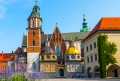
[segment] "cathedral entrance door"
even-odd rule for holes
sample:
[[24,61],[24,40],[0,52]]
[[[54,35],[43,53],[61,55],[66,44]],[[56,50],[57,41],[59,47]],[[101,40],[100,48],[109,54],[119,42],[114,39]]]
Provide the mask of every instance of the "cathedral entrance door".
[[64,69],[60,69],[60,76],[63,77],[64,75]]

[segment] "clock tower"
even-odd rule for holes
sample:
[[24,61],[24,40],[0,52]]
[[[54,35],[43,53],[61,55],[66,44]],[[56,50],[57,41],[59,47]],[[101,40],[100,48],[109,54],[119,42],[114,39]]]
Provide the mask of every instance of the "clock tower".
[[32,12],[28,19],[28,23],[27,34],[27,58],[28,68],[28,72],[30,72],[37,71],[35,72],[39,71],[39,56],[41,52],[41,34],[43,34],[42,27],[42,23],[41,25],[42,19],[39,12],[40,9],[38,5],[37,4],[37,0],[36,3],[33,8]]

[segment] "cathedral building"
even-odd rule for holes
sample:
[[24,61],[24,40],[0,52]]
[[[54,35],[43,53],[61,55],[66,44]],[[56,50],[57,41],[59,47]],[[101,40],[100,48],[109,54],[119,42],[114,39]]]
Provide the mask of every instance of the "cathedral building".
[[[43,30],[42,29],[42,19],[40,15],[40,8],[36,3],[33,8],[32,12],[28,18],[28,27],[26,28],[27,30],[27,35],[23,35],[22,45],[22,49],[25,54],[27,53],[27,72],[36,72],[43,71],[45,72],[45,76],[54,77],[69,77],[73,74],[81,74],[83,73],[83,69],[82,58],[84,57],[80,55],[82,54],[81,49],[83,48],[83,44],[82,46],[81,42],[90,32],[91,31],[87,30],[88,28],[86,22],[85,25],[86,26],[82,29],[85,29],[85,31],[77,32],[73,32],[72,35],[72,40],[75,40],[70,43],[71,39],[71,33],[61,33],[57,24],[56,24],[55,28],[53,32],[53,34],[44,34]],[[72,50],[74,52],[69,52]],[[84,16],[84,21],[85,22],[85,18]]]

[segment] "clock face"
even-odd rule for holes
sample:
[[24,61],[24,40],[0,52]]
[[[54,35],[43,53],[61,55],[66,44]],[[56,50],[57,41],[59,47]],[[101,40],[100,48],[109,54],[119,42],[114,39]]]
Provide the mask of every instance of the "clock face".
[[75,59],[75,55],[72,55],[71,58],[74,59]]

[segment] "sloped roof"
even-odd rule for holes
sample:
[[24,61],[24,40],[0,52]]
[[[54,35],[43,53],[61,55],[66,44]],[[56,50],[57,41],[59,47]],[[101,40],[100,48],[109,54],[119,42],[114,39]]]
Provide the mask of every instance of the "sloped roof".
[[111,31],[120,30],[120,17],[113,17],[111,18],[102,18],[97,24],[94,28],[86,38],[87,39],[88,38],[96,32],[99,31],[105,31],[105,30],[109,31],[113,30]]
[[[86,38],[86,36],[91,32],[89,31],[87,32],[72,32],[72,39],[75,40],[82,40]],[[62,33],[64,40],[66,41],[71,39],[71,33]],[[43,46],[47,38],[47,34],[43,34],[45,35],[41,35],[41,40],[42,38],[41,43]],[[27,46],[27,36],[25,34],[23,37],[22,46]],[[53,34],[48,34],[48,40],[50,40],[52,35]]]
[[[75,40],[82,40],[91,32],[89,31],[85,32],[72,32],[72,39]],[[71,34],[69,33],[62,33],[62,34],[64,38],[64,40],[71,40]]]
[[[34,6],[33,10],[28,19],[31,18],[37,17],[40,18],[40,17],[39,13],[38,15],[35,9],[35,8]],[[38,6],[38,8],[39,8],[39,7]]]
[[18,47],[14,53],[15,54],[19,54],[23,52],[22,50],[23,49]]
[[27,57],[27,52],[23,52],[25,53],[21,53],[17,56],[19,56]]
[[7,60],[11,57],[12,53],[3,53],[3,57],[1,52],[0,54],[0,61],[9,61]]
[[55,54],[52,48],[51,48],[47,46],[40,52],[43,54]]
[[[44,44],[47,40],[47,34],[43,34],[45,35],[41,35],[41,40],[42,38],[41,43],[43,46]],[[52,34],[48,34],[48,42],[51,38]]]

